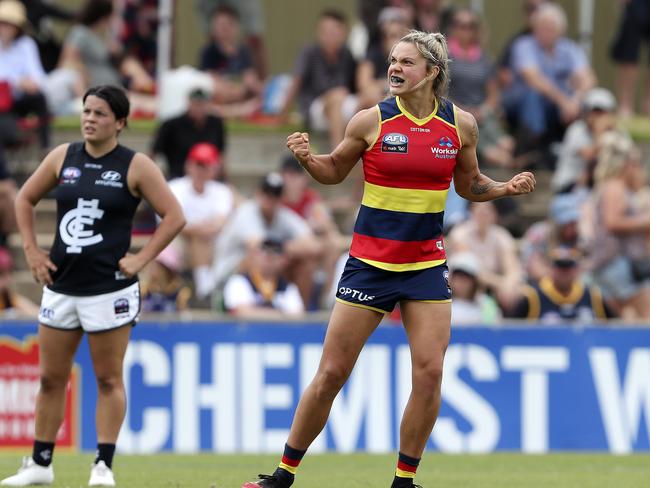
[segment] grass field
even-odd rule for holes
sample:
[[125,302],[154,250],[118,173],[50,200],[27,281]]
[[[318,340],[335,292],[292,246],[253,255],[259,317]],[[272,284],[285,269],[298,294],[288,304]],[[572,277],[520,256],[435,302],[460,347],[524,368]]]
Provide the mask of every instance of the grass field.
[[[423,459],[416,481],[425,488],[451,487],[456,488],[524,488],[639,488],[650,487],[650,455],[618,456],[595,454],[559,454],[536,456],[515,454],[467,455],[449,455],[429,454]],[[271,472],[278,460],[278,456],[222,455],[201,455],[117,456],[114,466],[118,488],[239,488],[242,482],[253,479],[258,472]],[[392,479],[394,455],[315,455],[306,457],[301,467],[294,488],[359,488],[363,487],[388,488]],[[80,488],[86,486],[92,456],[88,454],[65,454],[57,453],[55,457],[55,488]],[[0,458],[0,478],[12,474],[21,462],[17,454],[1,453]]]

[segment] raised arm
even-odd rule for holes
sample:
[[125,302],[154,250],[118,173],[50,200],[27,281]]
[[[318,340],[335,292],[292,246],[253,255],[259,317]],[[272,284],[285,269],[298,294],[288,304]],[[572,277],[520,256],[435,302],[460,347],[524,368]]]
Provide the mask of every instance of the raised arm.
[[348,123],[343,141],[330,154],[316,155],[311,154],[308,134],[296,132],[287,137],[287,147],[291,150],[298,161],[316,181],[325,184],[336,184],[342,182],[376,137],[379,129],[379,122],[376,106],[357,113]]
[[471,201],[488,201],[503,197],[525,194],[534,191],[535,183],[534,175],[529,172],[519,173],[507,182],[497,182],[482,174],[479,169],[477,156],[478,128],[475,118],[471,114],[458,109],[458,121],[462,147],[457,156],[457,162],[454,172],[454,185],[457,193],[462,197]]

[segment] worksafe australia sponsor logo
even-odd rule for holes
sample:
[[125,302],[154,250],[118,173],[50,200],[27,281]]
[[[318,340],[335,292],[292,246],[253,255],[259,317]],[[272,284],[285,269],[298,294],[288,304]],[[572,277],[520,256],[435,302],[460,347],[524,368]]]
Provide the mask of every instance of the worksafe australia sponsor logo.
[[123,188],[123,182],[120,181],[122,177],[120,173],[116,171],[111,170],[101,173],[101,179],[96,180],[94,184],[102,186],[107,186],[119,188]]
[[438,145],[435,147],[431,146],[431,151],[435,158],[444,159],[451,159],[455,158],[458,152],[458,148],[455,148],[453,142],[450,137],[444,136],[439,139]]

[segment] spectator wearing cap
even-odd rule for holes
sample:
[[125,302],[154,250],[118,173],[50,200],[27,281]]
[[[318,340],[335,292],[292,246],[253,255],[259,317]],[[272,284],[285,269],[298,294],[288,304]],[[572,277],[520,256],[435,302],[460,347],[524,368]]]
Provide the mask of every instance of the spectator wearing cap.
[[146,267],[145,276],[140,286],[142,307],[142,312],[174,313],[186,310],[192,294],[191,290],[185,283],[182,277],[182,257],[177,249],[173,246],[168,246]]
[[605,88],[593,88],[585,94],[582,105],[582,117],[569,125],[566,132],[559,152],[556,169],[551,182],[552,189],[556,192],[564,192],[572,190],[575,186],[592,186],[592,174],[601,144],[602,135],[609,131],[615,130],[623,131],[617,122],[616,112],[617,104],[613,94]]
[[556,195],[551,202],[548,219],[534,224],[527,230],[522,239],[521,250],[521,259],[528,282],[535,282],[549,274],[551,266],[548,260],[549,250],[555,246],[561,245],[579,248],[583,246],[581,240],[580,221],[582,217],[587,215],[588,201],[588,193],[583,190],[570,193],[564,193]]
[[210,282],[209,278],[216,240],[226,221],[234,209],[235,199],[232,191],[229,186],[214,180],[220,166],[220,153],[216,146],[204,141],[193,146],[188,153],[185,168],[186,176],[170,181],[169,186],[181,205],[187,223],[181,234],[185,248],[185,254],[189,267],[192,271],[197,294],[203,295]]
[[[162,123],[155,133],[151,150],[153,154],[161,154],[165,157],[167,165],[167,175],[169,179],[181,177],[184,175],[184,169],[187,156],[191,148],[199,142],[207,142],[213,144],[223,154],[226,148],[226,135],[223,120],[218,116],[211,113],[210,104],[210,93],[200,88],[195,88],[190,93],[187,111],[179,116],[170,119]],[[219,179],[224,179],[224,172],[222,167]]]
[[301,316],[305,310],[301,296],[297,286],[293,283],[286,280],[285,275],[288,259],[284,252],[284,246],[282,241],[272,238],[266,238],[262,242],[250,247],[247,255],[241,267],[242,271],[229,277],[224,285],[223,298],[224,306],[227,312],[239,318],[252,320],[294,318]]
[[480,264],[478,258],[470,252],[460,252],[452,255],[448,261],[449,271],[449,285],[452,291],[452,324],[457,325],[493,325],[501,319],[501,315],[498,305],[494,299],[482,291],[479,281]]
[[512,306],[517,296],[517,290],[523,280],[523,271],[518,256],[514,239],[507,229],[497,224],[497,213],[496,208],[492,202],[472,202],[469,207],[470,211],[470,218],[465,222],[458,224],[451,230],[447,242],[447,247],[453,252],[469,251],[479,258],[480,266],[479,278],[481,285],[495,297],[502,308],[507,309]]
[[[0,4],[0,112],[9,112],[18,118],[33,114],[40,118],[39,130],[40,144],[42,148],[47,148],[49,144],[49,128],[47,103],[44,92],[48,80],[42,65],[36,42],[26,34],[28,26],[26,9],[22,3],[16,0],[3,0]],[[3,135],[2,140],[7,136]]]
[[257,245],[269,235],[284,242],[284,249],[288,259],[287,276],[298,285],[304,303],[308,303],[313,287],[313,276],[315,269],[315,263],[322,251],[322,246],[304,219],[293,211],[282,205],[284,181],[280,173],[272,172],[262,178],[254,197],[239,206],[224,227],[218,239],[216,257],[213,268],[213,288],[220,287],[229,276],[238,269],[249,249]]
[[615,316],[611,309],[605,303],[598,288],[593,286],[586,286],[580,279],[580,264],[581,254],[577,249],[563,246],[559,246],[550,250],[548,258],[551,265],[550,272],[532,285],[526,285],[522,291],[523,296],[517,304],[511,317],[533,320],[547,325],[568,323],[589,323],[599,320],[603,320]]
[[29,299],[11,290],[13,261],[10,252],[5,248],[0,246],[0,318],[5,317],[13,313],[20,313],[36,317],[38,317],[39,307]]

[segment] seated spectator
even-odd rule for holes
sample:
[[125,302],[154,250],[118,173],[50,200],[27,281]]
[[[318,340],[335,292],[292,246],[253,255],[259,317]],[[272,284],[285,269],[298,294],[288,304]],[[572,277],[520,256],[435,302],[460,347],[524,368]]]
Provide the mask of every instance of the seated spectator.
[[239,14],[236,10],[228,6],[219,6],[212,15],[210,40],[201,53],[199,68],[211,74],[214,82],[214,99],[217,108],[225,116],[247,116],[260,108],[263,85],[254,68],[252,54],[249,48],[241,40],[241,30]]
[[415,29],[426,32],[441,32],[446,35],[449,22],[451,11],[446,5],[446,0],[413,0],[415,25]]
[[512,167],[516,164],[513,158],[514,140],[503,131],[500,125],[500,104],[499,89],[492,61],[481,45],[481,28],[479,16],[470,8],[462,8],[454,12],[448,39],[447,37],[450,59],[450,74],[452,81],[449,90],[449,98],[462,109],[471,113],[476,119],[481,136],[477,148],[479,159],[489,165],[505,167]]
[[584,285],[580,278],[580,252],[574,248],[559,246],[551,250],[548,257],[551,264],[550,271],[537,282],[531,286],[526,285],[523,290],[523,296],[517,304],[512,314],[513,318],[536,320],[543,324],[550,325],[572,323],[590,323],[596,320],[603,320],[615,316],[605,303],[598,288]]
[[118,37],[124,48],[124,55],[131,57],[138,61],[153,79],[156,75],[158,12],[158,0],[124,0],[121,10],[121,29]]
[[293,101],[297,95],[300,110],[304,120],[313,130],[328,132],[330,145],[333,149],[343,138],[346,124],[359,109],[358,98],[354,95],[356,63],[350,51],[346,46],[347,30],[347,21],[343,14],[335,10],[325,10],[320,14],[316,30],[317,42],[305,47],[299,55],[295,65],[293,80],[288,92],[284,107],[280,113],[285,118]]
[[552,3],[545,3],[538,7],[532,17],[532,34],[520,38],[513,46],[512,61],[515,80],[510,90],[510,98],[506,107],[511,122],[518,132],[518,142],[523,149],[545,149],[551,143],[561,139],[565,127],[580,115],[580,101],[585,92],[594,86],[595,78],[584,52],[576,43],[564,36],[567,25],[566,15],[559,5]]
[[448,261],[449,271],[449,281],[453,296],[452,305],[452,324],[457,325],[492,325],[497,323],[501,318],[499,307],[492,297],[482,292],[479,280],[480,265],[477,257],[470,252],[460,252],[452,255]]
[[481,264],[479,278],[480,284],[495,297],[502,308],[506,310],[512,306],[517,295],[517,289],[522,282],[523,274],[517,253],[516,244],[510,233],[504,228],[497,224],[497,213],[493,202],[472,202],[470,206],[470,217],[468,221],[456,225],[449,234],[447,246],[454,253],[469,251],[479,258]]
[[[329,286],[333,279],[334,269],[341,252],[348,249],[350,242],[348,237],[342,236],[333,218],[330,210],[322,200],[320,194],[309,186],[311,179],[292,154],[286,154],[281,166],[281,172],[284,182],[284,189],[282,203],[305,219],[314,234],[322,244],[323,250],[321,261],[318,266],[320,271],[318,283],[323,289]],[[311,297],[320,303],[320,297]]]
[[14,204],[17,192],[17,188],[15,182],[10,177],[8,173],[2,173],[2,168],[0,165],[0,247],[6,246],[9,235],[17,230]]
[[595,171],[593,235],[593,241],[590,247],[593,264],[593,281],[601,288],[606,299],[614,301],[623,317],[646,320],[650,318],[650,266],[644,266],[650,259],[646,244],[650,233],[650,210],[641,210],[635,206],[634,196],[645,187],[647,179],[640,151],[630,139],[615,132],[604,135]]
[[322,251],[322,247],[304,219],[281,204],[284,187],[282,176],[276,172],[271,172],[263,178],[254,198],[240,205],[225,225],[218,239],[212,278],[214,287],[220,286],[230,274],[236,271],[250,248],[256,246],[267,236],[271,236],[284,242],[284,250],[289,260],[287,277],[298,285],[304,303],[308,303],[312,293],[314,272],[316,267],[316,262]]
[[186,286],[181,275],[182,267],[182,258],[179,252],[172,246],[168,246],[146,267],[145,276],[141,284],[141,300],[143,312],[175,313],[187,310],[189,300],[192,294],[190,288]]
[[562,246],[580,249],[583,245],[580,238],[579,222],[586,212],[585,208],[588,195],[585,191],[581,192],[564,193],[555,196],[550,205],[549,219],[533,224],[526,232],[522,239],[521,252],[521,259],[527,279],[531,283],[539,281],[543,277],[550,274],[551,264],[548,260],[549,250],[557,246]]
[[113,3],[109,0],[87,0],[78,15],[78,23],[70,31],[65,39],[61,57],[60,66],[68,68],[74,68],[80,72],[87,87],[106,84],[111,85],[124,86],[133,92],[144,94],[152,94],[155,90],[155,82],[140,63],[134,57],[126,55],[119,44],[110,40],[110,29],[114,14]]
[[567,129],[559,153],[556,167],[551,184],[554,191],[559,192],[571,191],[575,186],[592,187],[593,169],[598,156],[601,136],[607,132],[617,129],[616,108],[616,100],[609,90],[602,88],[594,88],[586,93],[582,103],[582,117],[574,122]]
[[404,10],[394,7],[389,7],[382,10],[378,19],[381,38],[378,42],[368,46],[366,58],[360,62],[357,68],[356,80],[359,99],[359,108],[371,107],[387,97],[388,91],[387,73],[389,65],[389,57],[391,48],[408,32],[409,26],[407,14]]
[[228,6],[238,11],[242,29],[244,34],[244,39],[252,55],[254,67],[260,80],[266,79],[268,72],[268,66],[264,38],[264,14],[262,0],[196,0],[199,15],[203,22],[205,32],[209,31],[211,26],[209,24],[211,16],[216,9],[222,6]]
[[16,313],[26,314],[34,317],[38,317],[39,307],[29,299],[11,290],[13,261],[9,252],[6,248],[0,246],[0,318]]
[[39,118],[39,134],[41,149],[49,148],[49,115],[47,101],[44,92],[47,80],[39,55],[37,46],[34,40],[25,34],[27,23],[26,11],[24,5],[16,0],[3,0],[0,4],[0,112],[9,112],[16,117],[24,117],[32,114]]
[[242,266],[242,272],[230,276],[226,282],[223,293],[224,306],[226,311],[239,318],[255,320],[268,319],[294,318],[303,315],[304,307],[298,287],[284,278],[288,262],[282,242],[271,238],[265,240],[250,248],[247,256]]
[[[226,146],[225,127],[222,119],[210,112],[210,94],[203,89],[197,88],[191,91],[189,95],[189,102],[187,111],[181,115],[167,120],[160,125],[154,135],[151,152],[155,154],[161,154],[165,157],[167,165],[167,175],[169,179],[183,177],[186,159],[191,148],[196,144],[202,142],[210,143],[217,147],[220,154],[224,154]],[[222,172],[219,179],[223,179],[223,167]]]
[[234,209],[234,196],[232,190],[226,185],[220,182],[214,181],[220,162],[220,156],[217,147],[208,143],[198,143],[190,149],[185,166],[186,176],[169,181],[170,188],[180,203],[187,223],[181,233],[185,250],[185,259],[193,273],[195,288],[198,296],[203,296],[209,293],[211,285],[210,275],[216,241],[224,224]]

